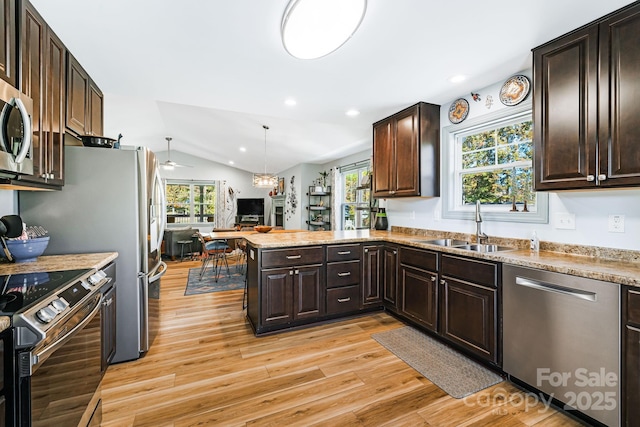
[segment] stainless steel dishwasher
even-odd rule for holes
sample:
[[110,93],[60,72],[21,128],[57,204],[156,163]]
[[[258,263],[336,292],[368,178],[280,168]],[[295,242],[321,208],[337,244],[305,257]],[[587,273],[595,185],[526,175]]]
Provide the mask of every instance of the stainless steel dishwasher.
[[506,373],[547,394],[562,402],[568,411],[577,410],[598,421],[612,427],[620,426],[620,287],[615,284],[546,271],[508,265],[503,265],[503,368]]

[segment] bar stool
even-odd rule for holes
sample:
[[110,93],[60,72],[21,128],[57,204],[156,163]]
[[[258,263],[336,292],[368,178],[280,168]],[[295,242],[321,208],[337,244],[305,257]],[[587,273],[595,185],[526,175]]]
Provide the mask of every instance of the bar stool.
[[189,256],[192,256],[193,251],[192,250],[192,240],[180,240],[175,243],[179,244],[181,249],[180,254],[180,259],[181,263],[183,261],[185,245],[186,247],[188,244],[188,252]]

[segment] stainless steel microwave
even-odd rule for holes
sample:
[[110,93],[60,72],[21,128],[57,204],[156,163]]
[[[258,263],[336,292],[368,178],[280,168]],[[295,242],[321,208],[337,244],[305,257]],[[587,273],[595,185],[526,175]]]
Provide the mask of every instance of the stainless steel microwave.
[[4,81],[0,79],[0,177],[7,178],[14,178],[20,175],[33,175],[33,162],[31,149],[32,145],[32,109],[33,103],[31,99]]

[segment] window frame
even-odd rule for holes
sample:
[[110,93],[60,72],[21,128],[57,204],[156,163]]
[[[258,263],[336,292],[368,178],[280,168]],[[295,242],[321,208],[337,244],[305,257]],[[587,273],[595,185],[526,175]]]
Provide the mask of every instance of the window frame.
[[[495,112],[483,115],[456,125],[447,126],[442,129],[442,147],[441,168],[442,174],[441,178],[442,186],[442,218],[451,219],[474,220],[475,206],[459,206],[457,202],[461,189],[457,188],[458,181],[456,177],[456,162],[461,162],[461,154],[456,152],[456,142],[459,137],[474,132],[480,132],[484,129],[508,124],[521,120],[532,119],[532,111],[531,100],[514,107],[506,107]],[[527,223],[548,223],[549,219],[548,198],[548,193],[536,192],[532,190],[536,198],[536,212],[511,212],[503,208],[492,205],[482,205],[482,214],[483,220],[492,221]],[[518,208],[523,208],[520,202]]]
[[[346,175],[357,172],[358,176],[358,183],[360,183],[363,177],[363,173],[366,172],[371,177],[370,161],[366,160],[358,163],[340,168],[340,176],[341,194],[340,207],[341,205],[340,217],[341,229],[346,231],[345,217],[346,210],[352,206],[355,210],[355,218],[356,222],[354,230],[365,229],[370,229],[372,223],[371,200],[371,190],[369,186],[369,201],[356,200],[355,202],[347,202],[346,197],[347,193],[346,188]],[[363,211],[368,211],[369,225],[359,227],[357,222],[362,220],[363,215],[362,214]],[[361,199],[363,187],[358,185],[357,187],[360,191],[356,190],[356,198]]]
[[[217,215],[217,205],[218,181],[198,181],[190,180],[166,179],[164,183],[165,187],[165,194],[168,194],[167,187],[170,185],[176,185],[189,186],[189,220],[186,222],[168,222],[169,214],[170,216],[168,207],[169,201],[166,202],[166,214],[167,226],[168,228],[189,226],[203,226],[215,224]],[[211,221],[202,222],[196,221],[195,207],[201,203],[195,203],[195,196],[194,188],[200,186],[212,186],[216,195],[216,199],[213,204],[214,208],[213,220]]]

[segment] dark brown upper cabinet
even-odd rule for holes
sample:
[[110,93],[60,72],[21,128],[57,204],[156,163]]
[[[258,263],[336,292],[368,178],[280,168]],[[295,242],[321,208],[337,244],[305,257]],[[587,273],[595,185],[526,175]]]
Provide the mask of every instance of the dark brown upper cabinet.
[[17,48],[18,36],[17,29],[16,0],[0,0],[0,68],[0,78],[6,81],[14,87],[17,87]]
[[22,9],[21,42],[22,59],[21,90],[33,100],[32,124],[33,128],[32,143],[32,153],[34,172],[32,176],[21,176],[20,180],[34,182],[46,186],[61,187],[64,183],[64,168],[63,164],[66,90],[65,80],[66,66],[66,48],[30,3],[24,0]]
[[421,102],[373,124],[373,197],[383,198],[417,196],[434,197],[440,194],[440,173],[439,169],[440,143],[440,106]]
[[533,50],[534,96],[534,138],[535,156],[534,164],[535,186],[536,191],[634,186],[640,185],[640,151],[637,147],[638,133],[640,126],[640,80],[637,76],[640,62],[640,5],[635,3]]
[[66,126],[70,133],[75,136],[90,135],[103,136],[103,95],[100,89],[92,80],[89,75],[74,57],[69,52],[68,56],[67,73],[67,93]]

